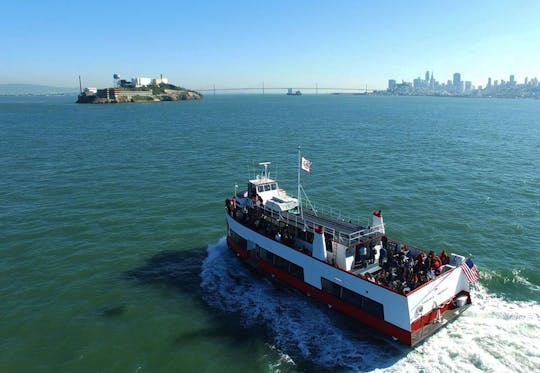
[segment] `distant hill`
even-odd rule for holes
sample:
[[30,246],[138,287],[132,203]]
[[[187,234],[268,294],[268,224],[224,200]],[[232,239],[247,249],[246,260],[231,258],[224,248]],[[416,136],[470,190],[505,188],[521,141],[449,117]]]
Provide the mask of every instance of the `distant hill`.
[[78,88],[71,87],[57,87],[40,85],[28,84],[0,84],[0,95],[36,95],[59,94],[78,94],[79,91]]

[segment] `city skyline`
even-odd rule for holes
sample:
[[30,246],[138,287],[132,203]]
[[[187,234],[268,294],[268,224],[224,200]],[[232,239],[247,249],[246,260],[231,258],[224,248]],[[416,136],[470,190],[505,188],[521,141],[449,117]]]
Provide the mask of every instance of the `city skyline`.
[[110,86],[113,72],[127,78],[163,75],[172,83],[195,89],[218,87],[260,86],[264,81],[269,86],[331,86],[355,88],[386,89],[389,75],[401,81],[432,67],[438,77],[450,77],[458,70],[465,81],[485,86],[489,77],[498,81],[512,74],[517,81],[540,76],[540,51],[537,47],[540,31],[531,18],[540,11],[540,1],[466,2],[462,0],[448,3],[427,4],[419,1],[374,3],[359,1],[328,2],[314,1],[255,3],[247,1],[182,3],[130,1],[113,3],[97,0],[89,7],[84,4],[52,0],[48,2],[11,2],[3,5],[4,14],[9,14],[0,26],[0,40],[5,47],[0,57],[0,84],[15,83],[76,87],[81,74],[85,86]]
[[418,77],[411,80],[402,79],[400,83],[395,79],[388,79],[388,83],[387,90],[393,90],[397,85],[402,84],[409,85],[413,88],[420,89],[425,88],[429,89],[444,88],[449,88],[455,93],[466,93],[476,89],[480,90],[506,86],[511,87],[516,86],[525,86],[529,85],[533,87],[538,87],[538,79],[536,76],[532,77],[524,77],[521,83],[515,76],[515,74],[509,74],[507,80],[503,79],[493,79],[490,75],[485,83],[485,84],[473,82],[469,80],[463,80],[461,73],[457,72],[452,74],[452,79],[448,79],[446,81],[436,79],[433,70],[426,70],[424,74],[424,78]]

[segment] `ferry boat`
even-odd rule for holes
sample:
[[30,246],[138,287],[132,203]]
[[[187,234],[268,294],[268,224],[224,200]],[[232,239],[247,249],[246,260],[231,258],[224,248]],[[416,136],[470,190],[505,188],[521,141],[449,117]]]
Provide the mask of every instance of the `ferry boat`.
[[248,181],[246,191],[236,191],[231,199],[225,199],[228,247],[244,262],[316,299],[362,323],[409,346],[414,346],[454,319],[471,305],[470,285],[478,279],[478,270],[469,258],[456,254],[427,252],[417,247],[393,240],[386,236],[382,212],[378,210],[373,212],[371,225],[363,226],[346,219],[322,213],[313,207],[307,196],[302,200],[300,179],[301,169],[309,173],[311,163],[299,153],[298,182],[298,194],[295,198],[279,187],[278,181],[271,178],[268,172],[269,162],[261,162],[261,174]]

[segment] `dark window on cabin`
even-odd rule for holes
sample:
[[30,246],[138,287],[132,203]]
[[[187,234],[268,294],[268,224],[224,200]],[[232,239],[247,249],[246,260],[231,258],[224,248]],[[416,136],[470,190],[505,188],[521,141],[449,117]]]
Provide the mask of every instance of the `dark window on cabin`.
[[359,309],[363,309],[363,303],[364,297],[348,289],[343,289],[342,299],[346,302],[350,304]]
[[277,188],[277,184],[273,183],[275,184],[271,184],[271,188],[272,190],[276,190]]
[[304,272],[302,267],[297,265],[293,263],[290,263],[289,270],[289,271],[292,276],[302,280],[304,280]]
[[264,191],[264,187],[262,186],[258,186],[257,188],[258,192],[263,192]]
[[262,248],[260,248],[260,255],[261,259],[273,264],[274,260],[274,254]]
[[321,277],[322,290],[327,293],[341,299],[352,306],[380,319],[384,319],[384,308],[382,304],[343,287],[331,281]]
[[270,191],[270,186],[271,185],[268,184],[264,185],[264,191]]
[[281,270],[289,274],[294,277],[299,279],[304,280],[304,272],[302,267],[295,264],[287,260],[264,249],[259,247],[259,257],[263,260],[271,263]]
[[364,311],[380,319],[384,319],[383,305],[380,303],[365,297],[364,296],[363,309]]
[[334,296],[338,298],[341,298],[341,291],[342,287],[339,285],[335,283],[324,278],[321,278],[321,282],[322,288],[323,291]]
[[274,263],[276,267],[286,272],[288,272],[290,262],[286,260],[279,256],[275,255],[275,263]]
[[243,249],[247,249],[247,240],[242,237],[232,230],[230,230],[230,237],[237,245]]

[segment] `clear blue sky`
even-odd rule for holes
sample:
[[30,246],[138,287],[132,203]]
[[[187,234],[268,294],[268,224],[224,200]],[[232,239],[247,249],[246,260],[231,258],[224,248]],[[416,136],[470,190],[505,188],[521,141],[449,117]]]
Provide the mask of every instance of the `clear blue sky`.
[[218,87],[255,87],[265,82],[266,87],[287,87],[318,86],[386,88],[388,78],[411,80],[433,69],[436,80],[447,81],[455,71],[475,85],[485,85],[488,77],[507,80],[512,73],[520,83],[526,77],[540,77],[540,0],[490,1],[414,1],[327,1],[262,0],[196,1],[72,1],[4,0],[0,6],[2,17],[0,27],[0,83],[26,83],[73,87],[78,86],[78,75],[82,76],[84,86],[111,86],[113,72],[124,78],[165,76],[173,83],[195,89]]

